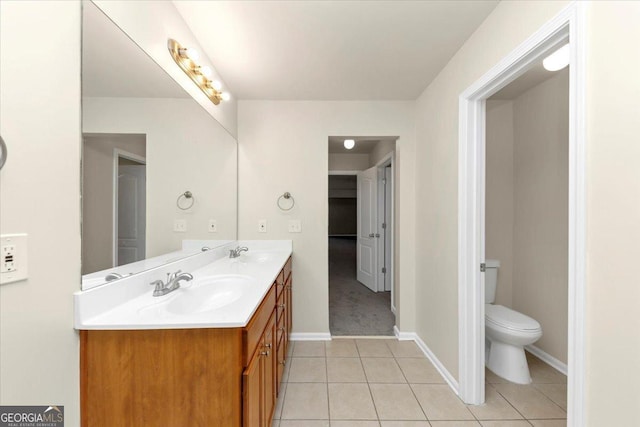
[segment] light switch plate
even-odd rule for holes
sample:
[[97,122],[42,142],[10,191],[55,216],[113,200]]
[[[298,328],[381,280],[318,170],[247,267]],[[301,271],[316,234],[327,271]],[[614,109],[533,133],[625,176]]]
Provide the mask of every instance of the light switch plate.
[[176,232],[186,232],[187,230],[187,225],[186,220],[182,219],[178,219],[174,220],[174,227],[173,231]]
[[262,233],[266,233],[267,231],[267,221],[266,219],[262,219],[258,221],[258,232]]
[[291,233],[301,233],[301,221],[299,220],[289,220],[288,225],[288,231]]
[[210,219],[208,223],[208,232],[213,233],[217,232],[217,221],[214,219]]
[[28,262],[27,258],[28,252],[27,242],[28,234],[8,234],[0,236],[0,284],[6,284],[28,279]]

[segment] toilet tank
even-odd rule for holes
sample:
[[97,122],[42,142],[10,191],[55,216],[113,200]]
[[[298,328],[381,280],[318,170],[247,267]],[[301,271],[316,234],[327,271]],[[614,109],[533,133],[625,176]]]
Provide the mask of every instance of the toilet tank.
[[494,260],[487,259],[485,262],[485,303],[494,303],[496,295],[498,269],[500,265],[499,260]]

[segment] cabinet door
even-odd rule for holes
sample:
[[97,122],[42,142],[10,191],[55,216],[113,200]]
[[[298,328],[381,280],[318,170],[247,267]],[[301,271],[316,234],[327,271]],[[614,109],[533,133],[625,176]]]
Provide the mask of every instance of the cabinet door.
[[285,317],[287,325],[286,326],[287,337],[287,342],[290,336],[292,328],[292,275],[290,275],[285,285],[285,293],[286,315]]
[[263,359],[263,368],[264,372],[263,377],[263,410],[262,414],[263,426],[270,426],[275,407],[276,397],[276,353],[275,330],[275,313],[273,313],[268,323],[264,333],[264,344],[262,353]]
[[263,381],[262,377],[263,371],[262,367],[263,361],[263,356],[258,352],[252,359],[243,374],[243,427],[257,427],[262,425],[261,422],[262,415],[261,410],[262,404],[262,385]]

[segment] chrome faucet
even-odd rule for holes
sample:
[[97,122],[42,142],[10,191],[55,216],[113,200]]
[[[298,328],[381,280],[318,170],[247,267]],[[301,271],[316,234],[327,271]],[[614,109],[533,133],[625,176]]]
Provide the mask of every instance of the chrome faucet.
[[161,280],[157,280],[150,283],[150,285],[154,285],[155,287],[153,294],[154,297],[161,296],[165,295],[172,292],[180,287],[180,281],[183,280],[189,281],[193,279],[193,276],[189,273],[182,273],[180,269],[176,272],[172,273],[167,273],[167,279],[166,284]]
[[231,249],[230,252],[229,257],[232,258],[236,258],[240,256],[241,252],[245,252],[249,250],[247,247],[241,247],[239,246],[235,249]]

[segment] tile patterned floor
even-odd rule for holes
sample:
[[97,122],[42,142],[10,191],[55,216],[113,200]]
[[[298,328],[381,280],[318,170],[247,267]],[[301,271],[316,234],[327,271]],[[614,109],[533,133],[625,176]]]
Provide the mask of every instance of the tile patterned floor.
[[533,383],[525,386],[509,383],[487,370],[486,377],[486,403],[481,406],[466,405],[454,394],[435,368],[412,341],[398,341],[394,339],[338,339],[327,342],[292,342],[287,366],[283,376],[283,391],[279,397],[272,426],[277,427],[516,427],[524,426],[549,427],[566,426],[566,377],[536,358],[528,354]]

